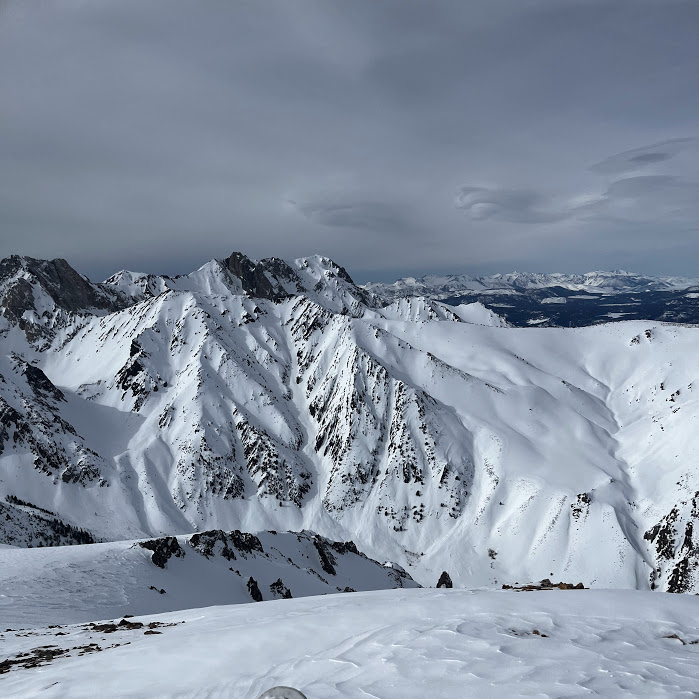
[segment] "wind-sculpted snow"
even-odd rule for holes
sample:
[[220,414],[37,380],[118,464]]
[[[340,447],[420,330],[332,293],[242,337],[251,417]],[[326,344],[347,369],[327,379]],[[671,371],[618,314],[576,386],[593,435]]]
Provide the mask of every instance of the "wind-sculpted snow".
[[192,610],[88,624],[17,631],[15,625],[0,637],[0,667],[3,696],[93,698],[97,687],[101,697],[134,697],[153,696],[258,698],[264,691],[279,685],[297,687],[305,696],[332,699],[364,697],[395,699],[556,696],[693,697],[699,680],[699,634],[693,597],[625,591],[557,591],[538,592],[439,590],[388,590]]
[[183,277],[170,278],[120,273],[103,284],[116,299],[132,299],[126,308],[74,314],[38,344],[5,315],[0,388],[0,497],[13,496],[56,514],[60,520],[109,541],[215,530],[311,530],[334,539],[353,540],[370,556],[404,565],[420,583],[433,585],[446,570],[455,586],[511,584],[550,577],[600,586],[699,592],[694,534],[699,489],[696,384],[699,371],[695,329],[639,322],[574,329],[512,329],[480,305],[450,308],[435,301],[412,298],[381,306],[332,262],[319,256],[285,263],[274,258],[255,262],[236,254]]

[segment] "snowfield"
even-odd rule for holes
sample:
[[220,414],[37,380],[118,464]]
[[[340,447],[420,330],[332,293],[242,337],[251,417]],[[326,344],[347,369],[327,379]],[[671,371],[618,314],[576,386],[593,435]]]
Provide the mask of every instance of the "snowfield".
[[263,691],[279,684],[297,687],[310,699],[373,697],[383,699],[490,697],[651,696],[692,697],[699,689],[699,601],[693,596],[627,591],[566,591],[532,592],[441,590],[390,590],[190,610],[128,620],[114,630],[86,625],[0,633],[0,657],[31,662],[38,647],[57,656],[45,665],[27,670],[16,664],[0,678],[0,692],[5,697],[145,697],[221,697],[256,699]]

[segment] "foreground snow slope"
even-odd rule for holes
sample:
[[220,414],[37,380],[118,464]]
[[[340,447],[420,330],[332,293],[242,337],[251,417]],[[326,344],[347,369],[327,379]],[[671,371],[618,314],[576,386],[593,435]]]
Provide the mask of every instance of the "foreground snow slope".
[[74,648],[38,670],[14,665],[0,680],[0,692],[6,697],[94,697],[97,687],[101,697],[230,697],[252,699],[274,685],[296,686],[310,699],[373,697],[382,699],[555,696],[694,696],[699,684],[698,601],[692,596],[624,591],[560,591],[527,593],[453,590],[393,590],[191,610],[128,620],[132,623],[175,623],[154,629],[160,633],[144,635],[145,628],[120,627],[111,634],[87,626],[0,633],[0,658],[14,659],[41,646],[52,646],[55,653]]

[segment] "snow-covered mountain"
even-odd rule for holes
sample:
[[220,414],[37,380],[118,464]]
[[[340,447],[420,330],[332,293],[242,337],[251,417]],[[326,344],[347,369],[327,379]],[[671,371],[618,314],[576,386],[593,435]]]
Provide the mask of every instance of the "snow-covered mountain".
[[476,277],[464,275],[430,276],[401,279],[392,284],[367,284],[365,288],[387,303],[406,298],[426,298],[454,305],[478,303],[516,327],[584,327],[616,320],[650,320],[699,325],[699,280],[677,277],[652,277],[620,271],[612,272],[593,272],[581,275],[515,273]]
[[594,271],[583,274],[541,273],[527,273],[515,272],[503,274],[472,276],[464,274],[438,275],[426,275],[418,278],[410,277],[402,278],[392,283],[369,283],[363,287],[384,299],[391,300],[408,296],[420,296],[436,299],[445,299],[457,296],[465,292],[518,291],[558,287],[572,291],[612,294],[625,292],[664,291],[683,289],[699,285],[699,278],[669,277],[657,277],[635,274],[621,270],[611,271]]
[[457,586],[500,585],[552,577],[602,587],[699,591],[696,547],[693,538],[699,492],[696,330],[637,321],[577,329],[513,328],[478,303],[453,308],[426,297],[399,298],[387,305],[372,289],[359,289],[341,267],[321,256],[286,262],[273,258],[256,262],[236,253],[185,276],[171,278],[122,272],[99,284],[91,284],[63,263],[11,258],[0,265],[0,488],[2,541],[22,545],[128,540],[215,530],[308,530],[337,541],[351,540],[372,559],[396,561],[420,584],[433,585],[446,569]]

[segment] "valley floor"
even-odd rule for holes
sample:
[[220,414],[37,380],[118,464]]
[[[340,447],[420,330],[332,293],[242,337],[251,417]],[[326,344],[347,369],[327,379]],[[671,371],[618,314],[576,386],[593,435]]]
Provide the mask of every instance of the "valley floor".
[[530,592],[414,589],[336,595],[190,610],[130,619],[117,626],[78,625],[23,631],[2,629],[0,639],[0,689],[2,697],[110,697],[236,697],[254,699],[273,685],[291,685],[303,691],[308,698],[369,697],[384,699],[489,697],[648,696],[695,696],[699,688],[699,602],[695,596],[616,590]]

